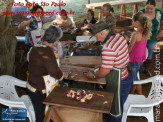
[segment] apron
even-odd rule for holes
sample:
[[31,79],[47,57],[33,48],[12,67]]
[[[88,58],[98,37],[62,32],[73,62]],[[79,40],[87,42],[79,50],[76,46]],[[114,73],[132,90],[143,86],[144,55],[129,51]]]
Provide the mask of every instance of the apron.
[[[58,80],[54,78],[49,75],[45,75],[47,76],[43,76],[44,81],[45,85],[46,96],[48,96],[52,91],[55,87],[59,85],[59,81]],[[57,53],[55,51],[54,54],[55,55],[58,66],[60,66],[59,59],[59,57]],[[49,105],[46,105],[45,110],[45,116],[49,108]]]
[[31,41],[32,39],[33,44],[41,44],[41,36],[40,32],[42,27],[42,22],[40,18],[38,19],[35,17],[37,21],[37,29],[33,30],[32,30],[29,32],[31,36]]
[[[43,76],[43,77],[45,84],[46,96],[48,96],[55,87],[59,85],[59,81],[58,80],[54,78],[49,75],[45,75],[47,76]],[[54,55],[55,55],[58,66],[60,66],[59,62],[59,58],[57,53],[54,53]]]
[[114,96],[111,109],[110,114],[111,115],[115,117],[117,117],[121,116],[121,109],[120,100],[120,96],[121,80],[121,70],[117,68],[113,68],[110,72],[110,73],[105,76],[105,79],[107,84],[105,90],[109,92],[113,92],[114,94]]
[[123,68],[119,68],[113,67],[113,68],[110,72],[110,73],[105,76],[105,79],[107,84],[105,90],[109,92],[113,92],[114,94],[114,96],[111,109],[110,114],[112,116],[116,118],[120,117],[122,115],[121,110],[121,102],[120,98],[121,86],[121,70],[125,69],[126,67],[127,69],[127,66]]

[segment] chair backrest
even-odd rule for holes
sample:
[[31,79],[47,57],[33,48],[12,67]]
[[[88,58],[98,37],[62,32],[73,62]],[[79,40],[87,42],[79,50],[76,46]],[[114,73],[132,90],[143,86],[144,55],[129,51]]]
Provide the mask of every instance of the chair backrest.
[[17,98],[19,98],[15,89],[15,86],[17,86],[21,87],[26,88],[26,82],[18,79],[11,76],[5,75],[1,76],[0,77],[0,98],[2,98],[8,100],[17,100]]
[[11,76],[5,75],[1,76],[0,77],[0,104],[2,104],[9,107],[24,108],[28,109],[27,110],[27,117],[29,118],[30,122],[35,122],[35,115],[32,103],[28,95],[24,95],[20,97],[18,95],[16,91],[15,86],[17,86],[21,87],[26,88],[26,81],[23,81],[18,79]]
[[146,60],[148,56],[148,48],[146,48]]
[[150,103],[154,105],[157,105],[163,102],[163,75],[157,75],[153,77],[152,77],[149,79],[152,84],[151,89],[147,98]]
[[0,77],[0,98],[7,100],[15,100],[15,101],[19,98],[15,89],[15,86],[14,81],[13,81],[9,79],[3,79],[3,77]]
[[73,17],[68,17],[71,19],[72,23],[72,27],[76,28],[76,25],[74,21]]

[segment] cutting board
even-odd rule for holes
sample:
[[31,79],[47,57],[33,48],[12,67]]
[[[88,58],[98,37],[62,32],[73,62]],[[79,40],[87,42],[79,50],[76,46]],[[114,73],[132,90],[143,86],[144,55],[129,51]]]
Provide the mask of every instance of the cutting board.
[[84,82],[93,83],[105,85],[106,83],[106,82],[105,78],[95,78],[97,79],[87,78],[86,76],[87,72],[91,70],[92,72],[93,70],[93,68],[82,67],[78,66],[66,65],[61,65],[61,67],[62,71],[68,74],[68,77],[66,79],[75,81]]
[[89,65],[87,66],[92,65],[101,65],[101,56],[65,56],[62,62],[63,65],[81,65],[79,66],[85,65]]
[[[43,103],[47,105],[54,105],[60,107],[64,107],[77,109],[82,110],[91,111],[93,112],[108,113],[106,114],[110,113],[111,108],[114,94],[110,92],[97,91],[91,90],[90,91],[95,94],[94,95],[92,100],[84,102],[81,102],[75,99],[69,98],[66,97],[65,94],[66,91],[71,89],[74,90],[78,90],[80,89],[70,88],[61,87],[57,86],[49,95],[44,101]],[[104,95],[104,97],[102,96],[98,96],[100,95]],[[105,104],[103,103],[107,101],[107,103]]]

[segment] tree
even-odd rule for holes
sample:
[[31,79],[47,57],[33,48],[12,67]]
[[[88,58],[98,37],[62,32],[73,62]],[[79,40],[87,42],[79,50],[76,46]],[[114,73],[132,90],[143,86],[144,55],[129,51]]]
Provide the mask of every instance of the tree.
[[16,37],[16,33],[12,27],[10,23],[11,23],[11,15],[7,14],[9,15],[3,15],[2,13],[6,11],[11,11],[11,6],[12,8],[11,3],[15,0],[0,0],[0,75],[13,75],[14,64],[15,60],[15,51],[17,42]]

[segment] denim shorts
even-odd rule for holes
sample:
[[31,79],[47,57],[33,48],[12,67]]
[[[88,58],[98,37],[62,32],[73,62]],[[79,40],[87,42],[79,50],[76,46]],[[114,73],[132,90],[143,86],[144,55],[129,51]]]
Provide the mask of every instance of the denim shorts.
[[141,65],[143,64],[143,60],[142,62],[137,63],[139,62],[130,62],[131,70],[133,78],[133,81],[135,81],[139,80],[138,75],[139,70]]
[[157,42],[158,41],[155,41],[151,42],[147,42],[148,55],[147,59],[152,59],[153,51]]

